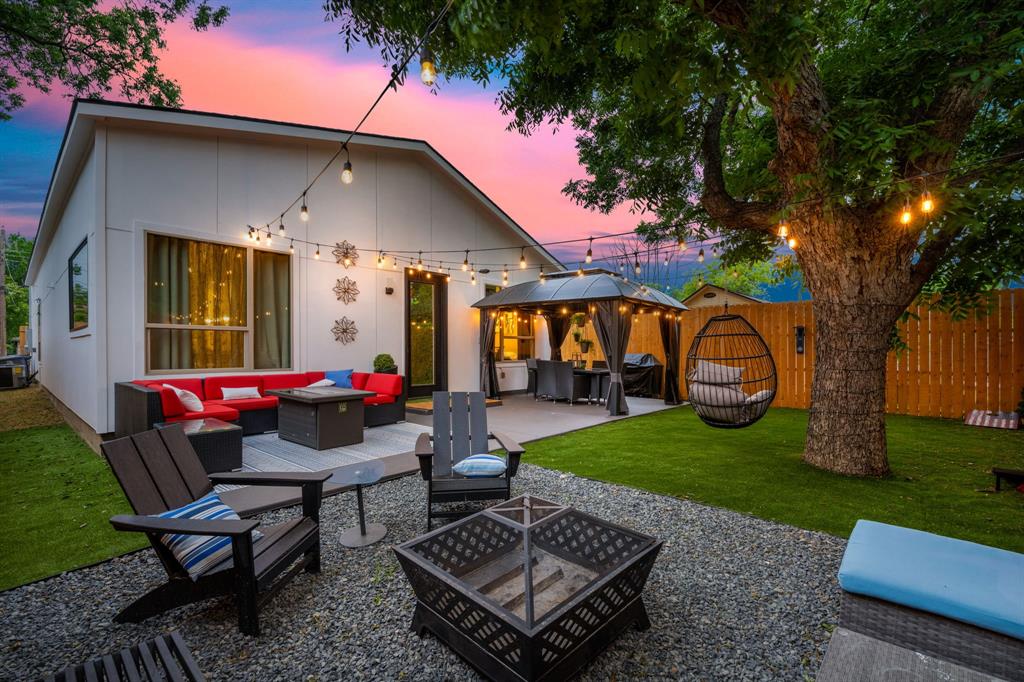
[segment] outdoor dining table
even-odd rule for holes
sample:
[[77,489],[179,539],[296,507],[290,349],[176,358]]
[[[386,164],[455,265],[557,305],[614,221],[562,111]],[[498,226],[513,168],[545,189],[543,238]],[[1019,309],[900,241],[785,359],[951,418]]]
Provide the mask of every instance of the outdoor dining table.
[[606,368],[574,368],[573,372],[577,375],[587,376],[590,380],[590,387],[589,392],[590,400],[594,400],[601,402],[606,397],[610,379],[610,371]]

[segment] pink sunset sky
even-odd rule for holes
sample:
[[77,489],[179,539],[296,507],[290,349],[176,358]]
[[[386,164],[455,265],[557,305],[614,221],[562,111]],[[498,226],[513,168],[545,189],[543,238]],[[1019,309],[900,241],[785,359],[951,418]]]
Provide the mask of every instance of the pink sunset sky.
[[[160,63],[164,72],[180,83],[185,108],[348,129],[356,124],[388,80],[389,72],[375,52],[363,46],[347,54],[335,25],[324,23],[316,11],[298,11],[261,5],[259,9],[232,7],[232,15],[224,26],[199,34],[182,22],[167,29],[167,48]],[[584,175],[575,151],[575,130],[544,127],[528,138],[506,129],[507,121],[495,103],[498,87],[485,89],[472,83],[442,83],[438,94],[432,94],[413,73],[398,90],[389,92],[364,125],[362,131],[425,139],[541,242],[628,231],[640,220],[624,206],[608,216],[575,205],[560,191],[567,181]],[[14,120],[0,126],[0,142],[28,160],[19,179],[4,178],[0,206],[0,221],[10,229],[33,236],[71,102],[59,94],[28,93],[28,106],[14,113]],[[567,259],[578,257],[583,245],[554,250]],[[37,169],[34,178],[27,177],[29,167]],[[35,144],[37,136],[46,139],[49,144]]]

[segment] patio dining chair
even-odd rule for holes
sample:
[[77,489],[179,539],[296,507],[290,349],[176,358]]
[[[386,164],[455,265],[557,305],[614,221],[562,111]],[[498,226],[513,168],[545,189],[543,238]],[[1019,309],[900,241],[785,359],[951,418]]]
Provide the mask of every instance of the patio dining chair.
[[[240,631],[248,635],[259,635],[258,608],[301,570],[317,574],[320,570],[319,514],[323,484],[332,472],[231,472],[207,474],[179,424],[102,443],[101,448],[136,515],[116,515],[109,520],[116,530],[145,533],[166,571],[169,579],[123,609],[114,619],[118,622],[139,622],[170,609],[217,596],[233,594],[236,598]],[[302,515],[282,523],[260,527],[261,536],[253,537],[259,521],[221,518],[167,518],[155,516],[182,507],[208,496],[216,483],[224,484],[302,487]],[[165,535],[230,537],[230,553],[191,574],[160,538]]]
[[553,400],[567,400],[570,405],[581,400],[585,400],[589,402],[591,397],[590,386],[591,381],[589,376],[574,373],[574,368],[572,362],[553,362],[556,386],[555,394],[552,396]]
[[535,394],[534,395],[535,399],[551,398],[557,394],[557,389],[554,365],[557,363],[547,360],[537,360],[537,378]]
[[[415,447],[422,477],[428,483],[427,498],[427,530],[431,530],[433,518],[457,518],[471,514],[477,510],[464,508],[435,510],[435,505],[486,500],[508,500],[511,496],[511,480],[516,474],[524,449],[507,435],[488,431],[485,398],[483,392],[434,392],[433,397],[433,434],[421,433]],[[472,455],[489,453],[491,438],[507,452],[505,472],[497,477],[472,478],[459,475],[453,469],[459,462]]]

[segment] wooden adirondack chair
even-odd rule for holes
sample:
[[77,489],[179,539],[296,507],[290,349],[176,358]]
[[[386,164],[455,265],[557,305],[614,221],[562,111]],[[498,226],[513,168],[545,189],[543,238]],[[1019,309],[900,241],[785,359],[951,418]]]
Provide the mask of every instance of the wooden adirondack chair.
[[80,681],[129,682],[168,680],[178,682],[204,682],[205,679],[188,647],[178,632],[173,632],[93,659],[82,664],[70,667],[58,673],[42,678],[42,682],[76,682]]
[[[318,574],[320,568],[319,512],[323,484],[331,472],[233,472],[207,474],[180,426],[172,426],[106,442],[100,445],[136,515],[117,515],[109,520],[116,530],[145,532],[168,574],[168,580],[131,604],[117,615],[116,622],[138,622],[175,607],[221,595],[234,594],[238,602],[240,631],[249,635],[259,635],[258,608],[300,570]],[[183,506],[211,492],[215,483],[246,485],[302,486],[302,517],[260,529],[264,536],[254,542],[251,531],[261,524],[254,520],[221,520],[167,519],[150,516]],[[233,554],[194,581],[159,538],[166,532],[231,537]]]
[[[434,392],[433,397],[433,435],[424,433],[419,436],[415,449],[423,479],[428,482],[427,529],[431,529],[433,518],[457,518],[473,512],[464,510],[434,511],[434,504],[487,500],[510,500],[511,480],[516,474],[524,449],[507,435],[488,432],[484,392]],[[466,478],[453,472],[453,466],[470,455],[487,453],[490,449],[489,440],[494,438],[507,453],[506,471],[502,476],[491,478]]]

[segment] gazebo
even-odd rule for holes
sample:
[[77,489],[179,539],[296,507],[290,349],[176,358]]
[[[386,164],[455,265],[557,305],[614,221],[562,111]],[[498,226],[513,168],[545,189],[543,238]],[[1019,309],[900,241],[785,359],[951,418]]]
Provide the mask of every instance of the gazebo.
[[544,276],[538,280],[509,286],[474,303],[473,307],[480,309],[481,390],[491,397],[498,397],[498,390],[494,342],[498,313],[510,311],[520,314],[544,316],[547,326],[552,360],[561,360],[561,346],[569,334],[574,313],[584,313],[592,321],[598,341],[607,361],[610,377],[606,406],[611,416],[628,414],[622,379],[624,359],[635,314],[651,314],[658,318],[666,360],[665,364],[664,401],[676,405],[680,400],[678,377],[680,358],[680,314],[688,308],[677,300],[663,293],[604,269],[588,269],[583,271],[565,271]]

